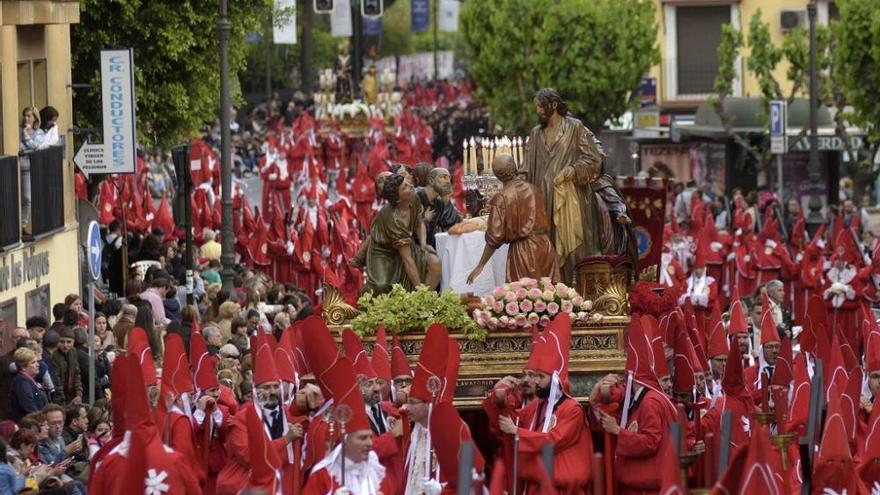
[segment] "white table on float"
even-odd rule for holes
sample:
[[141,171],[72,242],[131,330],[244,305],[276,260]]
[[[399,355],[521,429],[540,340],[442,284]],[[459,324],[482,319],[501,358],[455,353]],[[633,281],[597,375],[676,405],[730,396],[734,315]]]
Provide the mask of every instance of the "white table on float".
[[468,274],[476,267],[481,257],[485,244],[485,231],[476,231],[460,235],[450,235],[446,233],[440,233],[435,236],[437,254],[442,264],[441,291],[451,289],[457,293],[462,294],[470,292],[477,296],[489,295],[496,287],[505,284],[508,245],[504,245],[495,252],[473,285],[467,285]]

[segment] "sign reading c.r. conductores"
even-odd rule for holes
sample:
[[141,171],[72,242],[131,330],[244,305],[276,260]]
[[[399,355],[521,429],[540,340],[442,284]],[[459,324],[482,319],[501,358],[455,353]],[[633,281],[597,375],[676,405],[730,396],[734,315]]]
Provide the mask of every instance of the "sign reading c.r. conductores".
[[104,155],[104,173],[136,173],[136,129],[133,51],[128,49],[101,50],[101,71]]

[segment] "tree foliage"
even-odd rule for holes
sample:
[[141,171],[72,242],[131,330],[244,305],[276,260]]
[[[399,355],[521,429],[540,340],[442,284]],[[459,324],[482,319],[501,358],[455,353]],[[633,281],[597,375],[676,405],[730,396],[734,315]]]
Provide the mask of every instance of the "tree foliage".
[[531,96],[539,87],[553,87],[566,99],[571,111],[588,125],[596,127],[623,114],[629,107],[629,96],[638,86],[641,77],[660,59],[656,41],[655,6],[649,0],[472,0],[461,5],[460,27],[469,50],[470,72],[478,84],[481,98],[490,105],[496,122],[508,130],[525,132],[535,120]]
[[848,110],[841,113],[837,128],[840,132],[845,119],[866,131],[869,143],[868,153],[862,153],[862,165],[866,167],[870,165],[880,146],[880,0],[837,0],[840,18],[833,23],[834,89],[834,101],[838,108]]
[[[717,95],[713,100],[714,106],[729,136],[752,156],[760,168],[767,168],[771,162],[770,143],[767,138],[755,145],[733,130],[734,122],[724,109],[724,100],[733,94],[733,86],[736,75],[736,65],[744,49],[748,48],[749,52],[745,67],[757,80],[761,101],[759,118],[769,133],[769,116],[767,110],[770,100],[786,100],[789,104],[809,89],[809,41],[807,33],[803,28],[798,28],[784,35],[782,44],[778,46],[772,42],[769,25],[763,18],[761,9],[757,9],[750,20],[746,37],[736,26],[729,24],[722,25],[722,37],[717,50],[719,62],[719,68],[714,84]],[[827,70],[830,65],[828,48],[830,41],[830,30],[820,26],[817,30],[817,67],[821,74],[820,88],[826,96],[829,87]],[[776,67],[783,61],[789,64],[785,77],[792,83],[789,91],[785,93],[781,82],[775,76]],[[805,127],[799,131],[801,135],[806,134]]]
[[[72,35],[73,59],[73,82],[92,83],[92,89],[76,91],[74,123],[81,127],[101,127],[100,80],[100,49],[116,47],[132,47],[134,51],[139,141],[145,144],[173,145],[215,120],[219,110],[220,91],[219,46],[215,27],[220,15],[217,0],[82,0],[80,23],[74,27]],[[272,0],[229,0],[228,10],[232,28],[229,43],[230,84],[234,103],[240,96],[238,75],[245,66],[247,47],[244,35],[258,30],[272,7]]]

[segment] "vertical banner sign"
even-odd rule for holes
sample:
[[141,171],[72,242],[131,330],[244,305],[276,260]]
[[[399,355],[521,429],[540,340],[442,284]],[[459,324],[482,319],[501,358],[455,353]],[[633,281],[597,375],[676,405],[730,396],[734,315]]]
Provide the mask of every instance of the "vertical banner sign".
[[425,32],[429,29],[430,15],[430,0],[411,0],[411,28],[412,32],[417,33]]
[[103,122],[104,150],[106,173],[136,173],[136,129],[133,51],[129,49],[101,50],[101,75]]
[[382,17],[374,16],[376,17],[371,16],[369,17],[362,17],[362,22],[363,34],[366,36],[379,36],[382,31]]
[[665,181],[651,181],[646,185],[639,184],[633,178],[629,177],[618,181],[618,186],[629,208],[634,226],[638,248],[640,274],[649,274],[653,266],[654,273],[659,277],[659,272],[662,252],[665,208],[667,191]]
[[333,12],[330,17],[331,23],[331,33],[333,37],[351,37],[353,32],[352,23],[352,10],[350,0],[337,0],[335,3],[335,7]]
[[458,32],[458,19],[460,3],[459,0],[440,0],[439,9],[438,26],[439,32]]
[[274,0],[274,11],[280,14],[281,18],[277,19],[273,19],[273,40],[275,44],[296,44],[297,39],[296,34],[296,0]]

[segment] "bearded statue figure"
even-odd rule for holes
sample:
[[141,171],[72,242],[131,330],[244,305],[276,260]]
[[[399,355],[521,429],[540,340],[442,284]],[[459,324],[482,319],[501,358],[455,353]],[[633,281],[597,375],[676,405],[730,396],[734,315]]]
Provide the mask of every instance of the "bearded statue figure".
[[453,189],[451,175],[446,168],[432,168],[428,175],[427,186],[417,190],[417,195],[424,210],[424,218],[426,226],[428,244],[436,249],[435,234],[444,232],[463,219],[451,200]]
[[531,132],[521,171],[529,182],[537,186],[545,198],[547,212],[550,217],[550,233],[565,283],[572,283],[574,279],[574,267],[585,258],[600,255],[612,255],[627,257],[632,264],[634,273],[638,273],[638,252],[630,214],[627,206],[612,177],[604,173],[605,154],[598,139],[583,123],[570,115],[563,99],[553,89],[543,88],[536,93],[533,100],[539,123]]

